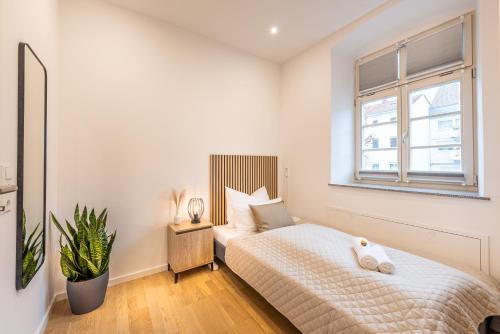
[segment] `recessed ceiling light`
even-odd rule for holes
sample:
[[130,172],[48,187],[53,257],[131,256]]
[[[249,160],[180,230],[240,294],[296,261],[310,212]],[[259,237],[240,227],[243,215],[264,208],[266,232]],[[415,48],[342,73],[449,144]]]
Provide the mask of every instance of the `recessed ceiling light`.
[[279,33],[279,28],[276,26],[272,26],[269,30],[269,31],[271,35],[275,35]]

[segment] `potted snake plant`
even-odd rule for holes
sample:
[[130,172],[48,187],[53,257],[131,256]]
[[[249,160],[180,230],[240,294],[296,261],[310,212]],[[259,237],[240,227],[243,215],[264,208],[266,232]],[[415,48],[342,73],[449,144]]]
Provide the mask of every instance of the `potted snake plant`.
[[74,215],[74,226],[66,220],[66,231],[51,211],[50,219],[61,233],[59,241],[60,247],[60,264],[63,275],[67,278],[66,290],[72,314],[82,314],[87,313],[99,307],[104,301],[109,279],[109,273],[108,269],[111,251],[117,233],[107,234],[106,224],[107,218],[107,212],[106,208],[97,217],[93,208],[89,215],[86,206],[81,213],[77,203]]

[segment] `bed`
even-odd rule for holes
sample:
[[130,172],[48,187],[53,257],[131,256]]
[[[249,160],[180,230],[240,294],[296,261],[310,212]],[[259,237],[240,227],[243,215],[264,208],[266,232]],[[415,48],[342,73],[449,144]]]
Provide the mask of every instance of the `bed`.
[[229,227],[225,225],[213,226],[214,234],[214,248],[215,256],[220,260],[225,263],[225,251],[227,244],[230,239],[252,235],[256,234],[256,232],[238,231],[237,229]]
[[495,283],[486,277],[461,271],[433,261],[386,247],[386,252],[396,264],[396,273],[392,275],[361,269],[351,248],[352,236],[328,227],[311,224],[304,224],[269,231],[264,233],[229,239],[224,258],[228,267],[251,286],[304,333],[400,333],[405,332],[476,333],[479,326],[487,317],[500,314],[500,294]]
[[[219,225],[213,227],[214,233],[214,248],[215,256],[220,260],[225,263],[225,254],[227,245],[230,239],[247,236],[254,235],[258,233],[256,232],[240,231],[234,228],[229,227],[226,225]],[[292,218],[296,224],[300,224],[304,221],[297,217],[292,217]]]
[[[261,233],[244,233],[223,225],[225,220],[219,221],[214,228],[216,256],[227,264],[230,269],[258,292],[303,333],[470,333],[485,332],[487,325],[484,320],[500,314],[500,294],[498,284],[487,276],[477,272],[466,272],[414,255],[391,248],[385,247],[386,252],[396,265],[396,272],[392,275],[361,269],[351,247],[352,236],[329,227],[306,223],[272,230]],[[221,170],[211,160],[211,167],[216,167],[211,174],[212,189],[226,185],[224,173],[231,169],[224,161],[220,162]],[[225,219],[224,201],[218,198],[218,208],[210,208],[220,212],[219,218]],[[217,181],[220,174],[224,180]]]

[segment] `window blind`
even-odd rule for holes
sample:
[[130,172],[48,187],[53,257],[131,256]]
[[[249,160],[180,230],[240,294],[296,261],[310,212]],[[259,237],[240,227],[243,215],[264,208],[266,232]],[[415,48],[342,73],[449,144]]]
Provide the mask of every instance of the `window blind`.
[[458,24],[413,42],[410,41],[406,46],[407,61],[406,76],[414,76],[427,71],[437,68],[464,62],[464,50],[463,23]]
[[395,50],[366,62],[361,63],[359,66],[359,90],[360,92],[389,84],[395,82],[399,79],[398,70],[398,51]]

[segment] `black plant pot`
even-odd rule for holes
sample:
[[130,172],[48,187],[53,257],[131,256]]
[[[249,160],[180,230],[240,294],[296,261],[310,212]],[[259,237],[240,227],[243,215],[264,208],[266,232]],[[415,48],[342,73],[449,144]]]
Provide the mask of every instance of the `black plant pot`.
[[75,282],[67,281],[67,295],[72,313],[77,315],[90,312],[98,308],[104,301],[109,280],[109,271],[106,271],[105,273],[98,277],[85,281]]

